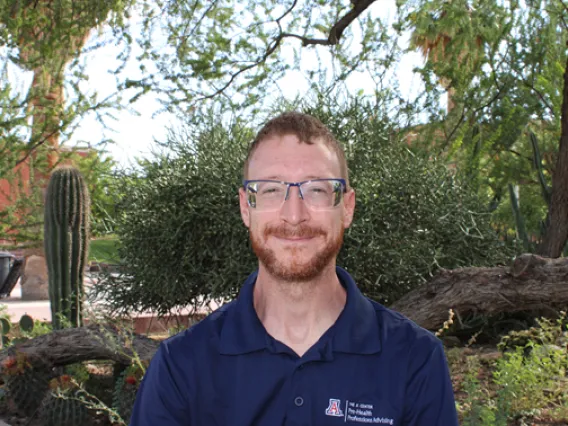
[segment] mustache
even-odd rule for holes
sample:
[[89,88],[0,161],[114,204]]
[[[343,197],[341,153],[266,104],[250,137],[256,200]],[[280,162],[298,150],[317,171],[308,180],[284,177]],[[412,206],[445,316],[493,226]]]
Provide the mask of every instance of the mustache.
[[287,238],[308,238],[320,236],[326,236],[327,234],[323,229],[319,228],[311,227],[303,224],[295,227],[290,227],[286,225],[268,226],[264,231],[264,236],[265,238],[271,235],[276,237]]

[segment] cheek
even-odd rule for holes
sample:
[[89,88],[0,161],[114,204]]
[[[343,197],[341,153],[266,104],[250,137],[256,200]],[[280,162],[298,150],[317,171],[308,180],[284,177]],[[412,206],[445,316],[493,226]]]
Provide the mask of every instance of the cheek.
[[274,217],[274,214],[270,213],[265,213],[251,212],[249,218],[249,225],[250,231],[259,232],[264,230],[268,224],[272,223],[276,223],[277,217]]
[[334,212],[334,214],[329,218],[328,219],[329,228],[333,230],[333,232],[335,232],[339,229],[344,227],[345,219],[345,215],[343,210],[339,210],[341,211]]

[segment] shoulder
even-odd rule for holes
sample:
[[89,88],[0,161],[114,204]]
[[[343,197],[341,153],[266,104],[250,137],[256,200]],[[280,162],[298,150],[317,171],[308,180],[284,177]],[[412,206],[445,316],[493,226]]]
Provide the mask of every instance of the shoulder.
[[180,357],[187,358],[191,355],[195,355],[198,352],[208,352],[217,350],[220,336],[223,325],[229,312],[234,308],[235,300],[222,306],[198,322],[187,329],[176,334],[162,341],[159,350],[165,355],[176,358]]
[[435,336],[432,332],[421,327],[405,316],[374,301],[369,299],[375,311],[379,331],[381,339],[385,345],[406,346],[410,351],[414,348],[418,348],[422,351],[429,352],[442,346],[441,340]]

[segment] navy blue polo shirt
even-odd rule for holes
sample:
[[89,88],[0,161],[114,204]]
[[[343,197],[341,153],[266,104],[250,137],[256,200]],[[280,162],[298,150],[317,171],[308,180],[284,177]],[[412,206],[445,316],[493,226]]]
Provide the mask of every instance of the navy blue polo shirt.
[[346,305],[334,325],[301,358],[284,344],[271,337],[260,322],[253,305],[253,290],[256,279],[256,272],[247,279],[237,299],[222,307],[194,326],[162,342],[148,369],[139,389],[130,426],[322,426],[366,424],[408,426],[454,426],[458,424],[452,386],[442,344],[435,336],[404,317],[363,296],[350,275],[338,266],[337,274],[347,293]]

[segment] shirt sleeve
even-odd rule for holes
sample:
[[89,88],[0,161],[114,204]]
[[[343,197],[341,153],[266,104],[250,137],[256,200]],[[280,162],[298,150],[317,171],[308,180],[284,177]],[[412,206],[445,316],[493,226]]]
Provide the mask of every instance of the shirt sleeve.
[[129,426],[190,426],[189,419],[189,409],[187,401],[187,396],[189,392],[187,381],[182,380],[183,375],[178,369],[173,361],[167,345],[162,343],[152,360],[144,376],[137,394],[130,421]]
[[[409,373],[406,391],[405,410],[403,426],[411,426],[437,425],[442,426],[458,426],[458,421],[453,389],[448,366],[441,342],[437,341],[431,351],[420,350],[410,354]],[[424,355],[418,356],[421,351]]]

